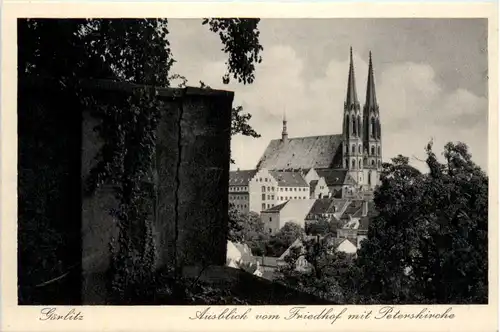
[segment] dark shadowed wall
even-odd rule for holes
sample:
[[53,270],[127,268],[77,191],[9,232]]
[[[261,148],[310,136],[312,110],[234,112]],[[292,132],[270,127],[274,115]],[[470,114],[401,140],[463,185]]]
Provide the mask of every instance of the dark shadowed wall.
[[[158,175],[157,182],[157,217],[155,221],[154,230],[159,257],[158,266],[191,266],[224,265],[226,260],[226,245],[230,148],[230,123],[233,94],[228,92],[193,88],[184,89],[163,89],[159,96],[164,102],[161,120],[158,129],[156,170]],[[117,233],[116,226],[109,214],[109,209],[115,204],[110,190],[102,189],[92,197],[83,199],[82,210],[82,237],[83,302],[89,304],[97,304],[101,302],[105,292],[104,275],[109,263],[108,243],[112,235]],[[100,145],[99,138],[92,130],[98,122],[86,111],[83,122],[82,181],[87,176],[94,161]]]
[[[79,298],[84,304],[103,304],[106,296],[104,276],[109,263],[109,241],[118,229],[109,211],[116,203],[110,188],[102,188],[90,197],[83,195],[84,185],[102,143],[94,128],[99,122],[88,110],[79,109],[77,101],[58,97],[66,95],[48,84],[30,84],[20,90],[19,99],[27,101],[20,105],[20,130],[27,138],[20,140],[20,191],[24,204],[20,203],[20,228],[24,231],[19,236],[20,257],[19,261],[20,289],[26,304],[77,304]],[[157,199],[154,231],[159,258],[158,267],[168,265],[189,266],[223,265],[226,260],[226,244],[230,150],[230,127],[233,92],[187,88],[183,89],[158,89],[158,96],[164,103],[158,131],[156,171],[157,175]],[[29,210],[40,197],[50,203],[51,212],[46,221],[48,228],[53,228],[57,236],[50,245],[57,244],[57,251],[50,263],[55,266],[47,273],[36,270],[36,279],[32,277],[32,258],[37,257],[37,246],[51,240],[43,241],[29,226],[36,223],[36,216]],[[104,96],[108,93],[125,95],[137,86],[98,80],[88,85],[87,92]],[[54,193],[31,190],[42,186],[44,182],[31,175],[43,167],[55,185]],[[34,292],[32,285],[62,275],[71,270],[72,282],[66,276]],[[61,290],[56,297],[52,290],[66,284],[68,289],[77,289],[72,296],[72,302]],[[42,105],[35,115],[33,105]]]

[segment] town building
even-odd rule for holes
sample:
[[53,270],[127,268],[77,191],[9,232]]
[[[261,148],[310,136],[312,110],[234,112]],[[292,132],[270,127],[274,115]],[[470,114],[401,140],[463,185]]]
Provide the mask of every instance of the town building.
[[229,203],[241,213],[255,212],[259,213],[289,200],[306,200],[310,199],[310,185],[306,181],[301,173],[288,171],[270,171],[266,169],[261,169],[257,170],[252,170],[234,171],[230,172],[229,187]]
[[295,200],[289,200],[261,212],[261,219],[264,224],[264,230],[272,235],[276,234],[287,222],[294,222],[304,228],[307,215],[308,215],[311,208],[316,201],[312,199],[299,199]]
[[324,220],[329,221],[333,220],[335,214],[338,210],[338,204],[335,204],[336,200],[329,198],[323,198],[321,199],[316,199],[308,214],[306,218],[306,223],[310,223],[317,222],[320,220]]
[[368,230],[370,219],[374,217],[376,213],[373,202],[362,200],[354,200],[352,203],[344,213],[341,218],[343,225],[341,228],[337,229],[337,237],[340,238],[349,239],[356,242],[358,249],[360,248],[363,240],[367,239],[368,235]]
[[[344,113],[342,121],[342,134],[289,138],[286,117],[283,118],[283,125],[281,139],[275,139],[270,142],[255,168],[276,171],[298,171],[306,175],[313,198],[324,197],[324,192],[316,191],[321,177],[330,191],[327,196],[343,197],[353,196],[366,191],[373,191],[379,181],[380,171],[382,167],[382,144],[380,115],[375,90],[375,83],[371,52],[369,58],[369,63],[366,98],[363,108],[361,108],[357,95],[355,80],[355,74],[351,48],[346,98],[343,105]],[[311,168],[315,171],[317,178],[310,174]]]

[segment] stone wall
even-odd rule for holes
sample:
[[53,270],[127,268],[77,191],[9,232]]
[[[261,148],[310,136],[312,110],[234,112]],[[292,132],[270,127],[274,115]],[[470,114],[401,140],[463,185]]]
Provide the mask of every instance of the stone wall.
[[[156,164],[158,177],[157,207],[154,231],[159,257],[158,266],[191,266],[224,265],[226,260],[226,245],[230,148],[230,120],[233,94],[228,92],[193,88],[184,89],[163,89],[159,96],[164,102],[161,121],[158,127],[157,158]],[[108,244],[111,237],[117,231],[114,221],[109,215],[109,210],[115,203],[110,189],[101,189],[92,197],[83,199],[82,212],[82,239],[83,301],[87,304],[98,304],[103,301],[104,287],[104,275],[109,263],[109,255]],[[87,176],[101,143],[92,128],[98,123],[86,112],[83,123],[82,182]]]
[[[18,242],[20,247],[19,275],[30,275],[32,258],[38,257],[37,246],[47,244],[31,230],[36,218],[23,202],[34,202],[40,200],[39,194],[54,203],[54,212],[48,221],[63,241],[57,240],[58,267],[50,274],[19,280],[20,294],[36,294],[29,288],[58,276],[63,272],[70,271],[71,283],[66,276],[51,282],[51,288],[78,289],[69,302],[63,291],[58,292],[58,299],[44,291],[47,287],[37,288],[36,299],[26,297],[25,304],[76,304],[78,298],[85,304],[103,304],[105,297],[104,275],[109,263],[109,240],[117,232],[116,223],[108,212],[116,203],[110,188],[102,188],[90,197],[84,195],[84,185],[102,143],[94,128],[98,123],[89,110],[82,110],[71,91],[62,92],[57,86],[37,81],[24,81],[19,83],[19,125],[24,138],[20,137],[19,180],[23,201],[19,203],[20,226],[21,232]],[[158,128],[157,157],[158,191],[154,232],[159,256],[158,267],[167,265],[190,266],[224,265],[226,260],[226,244],[230,150],[230,127],[233,92],[192,88],[172,89],[157,89],[157,97],[164,102],[160,124]],[[93,81],[84,84],[84,91],[104,98],[108,95],[126,95],[139,86],[108,81]],[[42,188],[47,179],[28,176],[46,165],[57,165],[50,178],[65,185],[57,186],[57,194],[46,192],[32,192],[33,183]],[[43,110],[33,115],[32,105],[39,105]],[[65,197],[64,201],[55,201],[50,197]],[[51,149],[58,142],[62,142],[61,148]],[[73,205],[64,203],[75,201]]]

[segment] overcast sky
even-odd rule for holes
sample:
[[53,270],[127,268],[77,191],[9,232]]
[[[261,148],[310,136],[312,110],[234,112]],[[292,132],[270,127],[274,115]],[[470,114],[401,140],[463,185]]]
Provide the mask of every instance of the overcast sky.
[[424,146],[433,137],[435,150],[439,155],[447,141],[462,141],[469,145],[474,161],[486,170],[488,145],[487,54],[487,21],[480,19],[264,19],[260,23],[263,62],[257,68],[255,81],[252,85],[235,84],[223,85],[221,78],[225,71],[225,59],[218,36],[208,31],[199,19],[173,19],[169,21],[171,47],[177,61],[172,71],[186,76],[190,85],[198,86],[200,80],[213,87],[235,91],[234,105],[242,105],[246,111],[252,114],[251,124],[262,137],[258,139],[238,136],[232,138],[232,156],[236,163],[232,168],[253,169],[271,139],[280,138],[283,113],[286,109],[289,136],[294,137],[341,133],[343,106],[347,86],[349,46],[353,47],[357,92],[362,106],[365,98],[367,72],[368,52],[372,50],[377,96],[380,108],[382,126],[383,158],[387,161],[399,154],[411,157],[413,165],[423,170],[425,166],[419,159],[425,159]]

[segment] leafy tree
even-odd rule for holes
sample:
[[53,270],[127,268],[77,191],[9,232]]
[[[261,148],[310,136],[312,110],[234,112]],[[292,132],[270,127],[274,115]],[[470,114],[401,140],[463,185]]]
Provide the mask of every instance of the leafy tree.
[[320,217],[319,219],[313,222],[306,223],[305,230],[306,234],[311,235],[319,235],[336,234],[337,229],[341,227],[341,222],[337,220],[333,217],[329,218],[325,217]]
[[[89,184],[90,191],[106,183],[114,185],[116,197],[120,205],[113,213],[118,219],[120,226],[119,246],[112,262],[112,289],[123,301],[134,301],[133,297],[145,297],[137,294],[145,280],[152,277],[154,245],[151,241],[150,186],[143,185],[154,169],[155,133],[160,107],[152,89],[144,89],[123,100],[107,103],[82,94],[81,79],[103,78],[148,85],[153,87],[170,85],[170,67],[174,61],[168,42],[168,21],[164,19],[78,19],[74,20],[46,19],[27,19],[18,21],[18,66],[20,84],[34,77],[51,78],[62,92],[73,94],[79,104],[74,107],[97,109],[104,124],[97,129],[105,143],[99,155],[99,161]],[[245,84],[254,82],[254,63],[261,62],[258,26],[259,19],[207,19],[202,22],[220,36],[224,52],[228,55],[227,70],[223,77],[223,83],[229,83],[230,78]],[[42,244],[41,240],[53,239],[54,245],[60,242],[55,220],[48,220],[47,234],[41,234],[32,227],[25,227],[34,220],[27,212],[28,204],[20,212],[20,247],[27,249],[20,251],[20,265],[27,269],[37,264],[24,264],[32,260],[40,266],[60,271],[57,260],[46,257],[31,249]],[[48,155],[36,160],[27,152],[39,149],[40,143],[35,133],[34,140],[23,142],[23,172],[19,175],[21,184],[28,182],[28,169],[34,168],[50,159]],[[28,118],[33,115],[24,108],[19,109],[19,124],[28,121],[39,123],[33,128],[39,132],[47,124],[42,113],[35,119]],[[250,117],[238,110],[232,114],[237,123],[232,133],[242,132],[252,134],[251,127],[244,126]],[[42,275],[23,270],[23,275],[29,276],[21,281],[22,287],[42,281]],[[49,171],[40,179],[57,178],[57,170]],[[27,193],[27,201],[36,199]],[[46,106],[45,113],[52,109]]]
[[297,223],[290,221],[291,222],[286,222],[284,226],[280,229],[276,235],[276,237],[282,239],[285,244],[289,246],[293,243],[296,239],[301,238],[305,235],[305,232],[303,228]]
[[266,246],[266,255],[274,257],[278,257],[282,255],[286,250],[291,245],[299,238],[301,238],[305,235],[305,231],[301,226],[294,222],[288,222],[275,234],[275,236],[271,237],[269,241]]
[[253,254],[261,256],[265,253],[265,245],[269,239],[267,235],[264,231],[264,224],[258,214],[253,212],[246,214],[241,213],[231,205],[229,212],[229,227],[228,240],[235,242],[240,242],[248,244]]
[[427,148],[427,164],[429,168],[429,174],[422,174],[408,164],[408,159],[400,156],[394,159],[392,163],[384,165],[380,186],[375,193],[375,202],[379,215],[371,222],[368,237],[359,252],[357,263],[358,283],[356,287],[362,295],[361,301],[376,303],[487,303],[488,268],[487,239],[488,207],[488,177],[472,160],[466,145],[462,143],[448,143],[444,148],[445,163],[439,163],[432,149],[432,143]]
[[230,218],[229,227],[229,241],[242,242],[248,241],[256,237],[259,233],[263,233],[264,225],[257,213],[251,212],[247,214],[241,213],[231,204],[229,212],[229,220]]
[[218,18],[204,19],[202,25],[208,25],[211,31],[218,34],[222,43],[224,46],[223,50],[228,56],[226,63],[228,71],[223,77],[223,82],[227,85],[230,81],[231,77],[239,82],[248,83],[253,83],[254,79],[255,64],[262,61],[260,53],[263,49],[259,42],[259,34],[258,27],[259,19],[254,19],[232,18],[227,19]]

